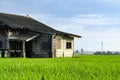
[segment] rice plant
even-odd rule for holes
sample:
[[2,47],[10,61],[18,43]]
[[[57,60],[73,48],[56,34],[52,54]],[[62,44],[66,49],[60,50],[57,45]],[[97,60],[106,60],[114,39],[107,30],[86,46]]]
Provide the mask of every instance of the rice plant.
[[102,56],[96,55],[98,56],[88,55],[81,55],[81,56],[74,58],[39,58],[33,59],[25,58],[27,59],[17,58],[0,58],[0,80],[120,80],[120,56]]

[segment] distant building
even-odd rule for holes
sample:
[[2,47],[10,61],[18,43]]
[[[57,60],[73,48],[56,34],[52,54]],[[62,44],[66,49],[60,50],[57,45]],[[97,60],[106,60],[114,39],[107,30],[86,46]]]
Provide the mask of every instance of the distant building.
[[0,48],[1,50],[5,50],[9,53],[7,53],[7,57],[72,57],[74,54],[74,37],[76,37],[80,38],[81,36],[76,35],[59,31],[52,28],[27,16],[14,15],[12,14],[0,13]]

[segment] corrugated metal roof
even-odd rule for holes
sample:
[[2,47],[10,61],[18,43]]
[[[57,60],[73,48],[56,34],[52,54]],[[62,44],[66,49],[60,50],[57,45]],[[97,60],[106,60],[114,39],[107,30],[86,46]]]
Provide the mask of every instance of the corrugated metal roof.
[[4,22],[3,23],[8,25],[9,26],[14,29],[20,29],[27,28],[31,30],[33,30],[39,32],[44,32],[50,34],[63,34],[72,36],[81,37],[81,36],[68,33],[67,33],[60,31],[54,29],[42,23],[35,20],[30,17],[18,15],[8,14],[4,13],[0,13],[0,22]]

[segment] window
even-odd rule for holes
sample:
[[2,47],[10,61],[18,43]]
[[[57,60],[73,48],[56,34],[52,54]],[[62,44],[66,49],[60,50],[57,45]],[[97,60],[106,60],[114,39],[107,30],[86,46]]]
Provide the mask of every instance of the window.
[[67,42],[66,45],[66,49],[71,49],[72,47],[72,43],[71,42]]

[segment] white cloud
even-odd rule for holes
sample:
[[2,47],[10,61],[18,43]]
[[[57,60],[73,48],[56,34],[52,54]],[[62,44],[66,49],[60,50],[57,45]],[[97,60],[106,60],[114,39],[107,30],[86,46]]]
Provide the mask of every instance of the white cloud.
[[83,24],[87,25],[85,24],[90,25],[110,25],[113,24],[111,25],[116,24],[120,24],[119,21],[120,23],[120,18],[114,18],[106,17],[102,15],[103,16],[99,15],[96,15],[93,14],[89,15],[77,15],[77,17],[75,17],[71,18],[71,21],[74,22],[82,24]]
[[91,14],[87,15],[89,14],[84,15],[86,14],[82,15],[81,13],[81,15],[77,15],[74,17],[83,18],[101,18],[102,16],[101,15]]
[[102,2],[113,3],[120,3],[120,0],[101,0]]
[[120,30],[117,30],[120,28],[110,28],[106,30],[101,31],[103,30],[99,31],[84,31],[84,35],[80,40],[79,38],[79,42],[77,39],[75,40],[77,44],[76,44],[75,48],[78,49],[79,46],[79,49],[84,48],[82,49],[87,50],[92,51],[90,50],[94,51],[98,51],[101,50],[101,44],[102,40],[104,43],[104,47],[103,48],[106,52],[107,50],[112,51],[119,51],[120,47]]
[[112,25],[116,25],[114,26],[119,25],[120,25],[119,21],[120,23],[120,18],[114,18],[106,17],[102,15],[103,16],[99,15],[92,14],[88,15],[76,15],[75,17],[71,17],[67,18],[58,17],[48,14],[31,14],[33,17],[41,21],[41,20],[49,25],[49,24],[55,27],[65,26],[63,27],[67,26],[65,27],[70,26],[76,27],[74,26],[78,27],[77,26],[83,27],[81,26],[86,27],[86,25],[90,27],[91,27],[92,24],[92,27],[96,26],[96,27],[100,26],[98,27],[103,26],[103,28],[106,24],[106,28],[108,24],[109,26]]

